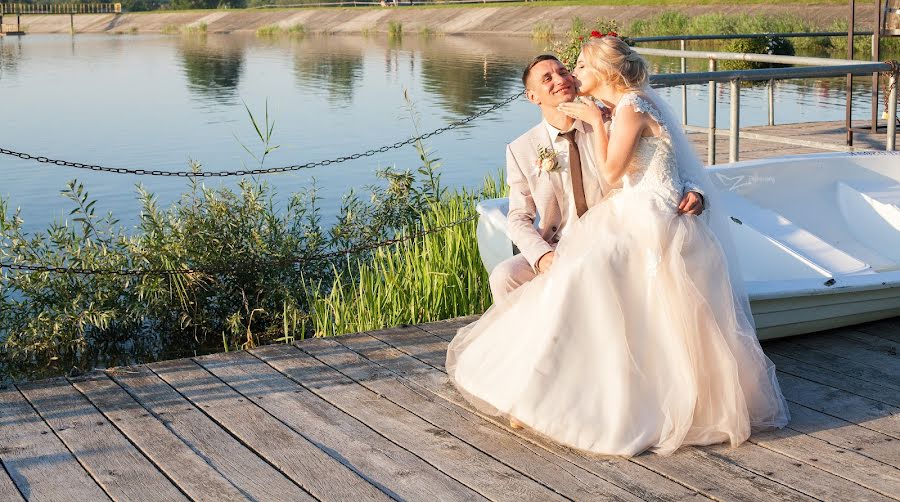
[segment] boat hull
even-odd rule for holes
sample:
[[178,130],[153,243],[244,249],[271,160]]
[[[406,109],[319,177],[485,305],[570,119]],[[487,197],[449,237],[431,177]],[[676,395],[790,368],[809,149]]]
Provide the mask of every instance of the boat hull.
[[[802,155],[742,162],[709,168],[711,179],[723,195],[725,208],[732,220],[732,232],[760,339],[772,339],[842,327],[900,315],[900,156],[892,152],[851,153]],[[501,261],[517,252],[506,231],[507,199],[492,199],[479,204],[478,241],[483,262],[489,271]]]

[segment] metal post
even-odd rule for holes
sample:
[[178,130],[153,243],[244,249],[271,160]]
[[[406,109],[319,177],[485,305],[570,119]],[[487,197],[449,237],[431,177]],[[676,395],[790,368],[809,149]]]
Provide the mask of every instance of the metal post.
[[[709,121],[708,134],[708,165],[714,165],[716,162],[716,141],[715,137],[716,129],[716,81],[709,81],[709,113],[708,117]],[[709,71],[712,72],[716,71],[716,59],[709,59]]]
[[[687,115],[688,111],[687,100],[687,88],[686,84],[682,84],[682,124],[687,126],[688,122]],[[686,73],[686,58],[681,56],[681,74]],[[685,52],[686,49],[686,42],[683,38],[680,42],[680,49]]]
[[768,85],[768,126],[775,126],[774,115],[774,80],[769,80]]
[[892,71],[890,78],[890,83],[888,108],[887,131],[887,136],[886,151],[895,151],[896,129],[897,97],[897,73]]
[[[853,146],[852,115],[852,88],[853,78],[852,74],[847,74],[846,81],[846,105],[845,112],[846,142],[848,146]],[[848,37],[848,59],[853,60],[853,36],[855,29],[855,0],[850,0],[849,8],[850,8],[849,16]]]
[[739,159],[739,135],[740,113],[740,93],[741,83],[739,79],[731,80],[730,87],[731,98],[730,115],[730,139],[729,162],[737,162]]
[[[873,62],[878,62],[880,58],[880,34],[882,21],[881,2],[880,0],[876,2],[876,23],[873,29],[873,33],[871,41],[871,54]],[[876,72],[872,74],[872,90],[871,113],[871,132],[876,134],[877,130],[879,89],[879,80],[880,74]]]

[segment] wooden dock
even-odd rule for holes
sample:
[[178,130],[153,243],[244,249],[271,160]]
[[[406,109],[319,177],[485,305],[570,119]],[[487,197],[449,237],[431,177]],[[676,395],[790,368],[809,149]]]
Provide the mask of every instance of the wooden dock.
[[766,343],[762,346],[778,366],[780,382],[791,406],[792,422],[783,430],[758,434],[736,449],[720,446],[681,449],[669,458],[646,453],[629,460],[581,454],[475,414],[449,383],[443,368],[446,348],[457,328],[473,320],[469,318],[228,353],[97,372],[73,379],[49,379],[0,389],[0,500],[355,500],[492,500],[505,501],[584,500],[887,501],[900,499],[900,318]]
[[[739,144],[739,160],[752,160],[769,157],[814,153],[835,152],[846,146],[846,131],[844,121],[790,123],[771,126],[762,126],[742,127]],[[858,133],[854,135],[854,147],[863,150],[885,150],[886,133],[882,128],[879,134],[864,134]],[[729,139],[727,129],[718,129],[716,139],[716,164],[724,164],[729,162]],[[708,142],[707,133],[694,131],[687,134],[702,161],[706,164]],[[858,120],[853,122],[854,127],[862,128],[870,125],[867,121]],[[813,146],[815,144],[832,145],[829,149]],[[756,139],[760,137],[773,139],[777,141]],[[802,144],[788,144],[795,141]]]

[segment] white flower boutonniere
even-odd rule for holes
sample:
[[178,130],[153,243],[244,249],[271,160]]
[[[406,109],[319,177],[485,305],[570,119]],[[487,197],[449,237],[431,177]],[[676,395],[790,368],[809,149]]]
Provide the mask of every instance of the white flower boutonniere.
[[543,146],[538,146],[538,157],[535,162],[537,175],[539,176],[544,172],[550,173],[559,170],[560,166],[558,161],[556,152],[551,148]]

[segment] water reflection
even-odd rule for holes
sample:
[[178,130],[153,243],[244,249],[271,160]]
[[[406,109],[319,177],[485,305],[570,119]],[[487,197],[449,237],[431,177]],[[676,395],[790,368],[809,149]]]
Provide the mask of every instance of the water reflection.
[[230,37],[185,36],[180,38],[178,46],[183,72],[187,80],[189,90],[207,99],[226,104],[235,102],[236,92],[244,67],[244,44]]
[[14,75],[18,67],[20,59],[23,57],[23,51],[21,37],[13,37],[13,40],[10,40],[6,37],[0,37],[0,80]]
[[522,67],[532,56],[533,48],[521,40],[516,41],[516,49],[502,52],[502,48],[474,39],[452,39],[440,44],[426,44],[421,51],[421,75],[423,86],[427,91],[441,97],[440,102],[445,110],[456,116],[467,116],[476,112],[487,104],[502,100],[521,87],[520,76]]
[[364,57],[363,52],[363,45],[359,40],[335,38],[306,38],[290,47],[293,54],[293,69],[297,84],[300,90],[307,92],[311,89],[316,91],[325,90],[328,102],[333,105],[343,105],[352,103],[355,92],[363,78]]

